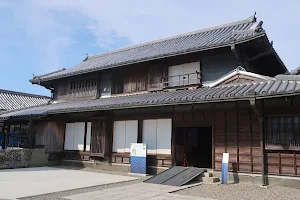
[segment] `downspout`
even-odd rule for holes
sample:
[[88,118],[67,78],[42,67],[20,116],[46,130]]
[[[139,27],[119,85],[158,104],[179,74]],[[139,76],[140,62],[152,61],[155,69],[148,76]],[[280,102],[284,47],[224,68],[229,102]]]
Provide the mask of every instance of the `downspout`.
[[260,126],[260,144],[261,152],[262,172],[262,186],[266,186],[267,184],[266,168],[265,163],[265,151],[264,132],[264,115],[262,111],[262,110],[257,107],[257,101],[255,95],[253,95],[255,96],[248,101],[250,101],[250,105],[254,112],[258,117],[259,122]]

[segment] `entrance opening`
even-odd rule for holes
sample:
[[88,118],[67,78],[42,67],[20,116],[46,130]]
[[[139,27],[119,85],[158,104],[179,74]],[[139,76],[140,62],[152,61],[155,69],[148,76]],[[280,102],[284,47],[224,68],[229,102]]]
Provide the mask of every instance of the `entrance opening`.
[[181,127],[177,128],[176,135],[176,166],[190,166],[204,168],[212,168],[212,127]]

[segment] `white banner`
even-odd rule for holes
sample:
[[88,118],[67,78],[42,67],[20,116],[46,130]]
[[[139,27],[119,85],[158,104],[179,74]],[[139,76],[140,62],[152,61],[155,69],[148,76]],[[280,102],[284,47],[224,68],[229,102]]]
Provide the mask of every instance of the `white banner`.
[[223,156],[222,163],[228,163],[229,161],[229,153],[223,153]]
[[146,157],[147,152],[146,143],[131,143],[131,156],[142,157]]

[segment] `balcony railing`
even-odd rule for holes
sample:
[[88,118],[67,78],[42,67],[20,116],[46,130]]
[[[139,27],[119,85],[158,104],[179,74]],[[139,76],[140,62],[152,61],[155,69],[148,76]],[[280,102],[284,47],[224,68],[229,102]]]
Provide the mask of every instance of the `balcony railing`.
[[197,72],[185,74],[179,75],[170,76],[166,77],[163,78],[162,81],[163,88],[174,87],[182,86],[195,85],[199,85],[201,82],[200,72],[199,72],[195,71]]

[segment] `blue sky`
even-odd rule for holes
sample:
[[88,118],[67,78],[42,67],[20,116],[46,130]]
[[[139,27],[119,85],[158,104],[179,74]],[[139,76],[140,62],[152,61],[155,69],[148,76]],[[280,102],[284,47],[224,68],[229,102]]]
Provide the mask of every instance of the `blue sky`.
[[69,68],[81,62],[87,53],[91,55],[138,43],[161,38],[247,18],[257,12],[257,18],[264,22],[263,27],[267,32],[269,39],[273,40],[275,49],[289,70],[300,66],[299,51],[300,42],[299,1],[288,1],[254,0],[250,1],[230,0],[207,1],[193,0],[153,0],[149,1],[139,0],[109,0],[105,1],[97,0],[82,0],[78,1],[68,0],[0,0],[0,67],[1,71],[0,88],[44,95],[50,95],[49,91],[39,86],[28,83],[33,74],[39,75],[63,68]]

